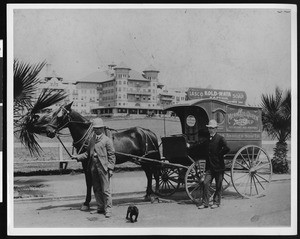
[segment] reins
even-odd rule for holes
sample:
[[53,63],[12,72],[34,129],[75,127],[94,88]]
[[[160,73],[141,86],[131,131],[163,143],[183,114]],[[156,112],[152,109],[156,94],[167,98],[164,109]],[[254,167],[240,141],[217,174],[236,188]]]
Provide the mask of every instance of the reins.
[[[81,143],[81,146],[76,154],[80,154],[84,148],[84,146],[87,146],[89,140],[92,133],[92,124],[91,122],[87,122],[87,119],[83,118],[86,120],[85,122],[72,120],[70,116],[70,112],[63,107],[61,108],[67,112],[68,119],[67,122],[62,125],[62,126],[58,127],[52,124],[47,124],[50,126],[54,128],[55,130],[55,134],[57,138],[62,145],[63,147],[66,151],[70,158],[72,158],[72,156],[60,138],[59,133],[59,131],[68,126],[68,124],[74,123],[79,124],[90,124],[89,127],[82,137],[71,145],[73,146],[72,152],[74,152],[74,148],[77,148]],[[140,127],[141,130],[145,136],[146,144],[145,142],[146,146],[145,151],[143,157],[150,153],[154,151],[156,152],[159,151],[159,150],[148,133],[147,134],[146,129]],[[128,129],[120,129],[118,130],[107,127],[104,128],[108,129],[108,130],[117,132],[120,131],[124,131]],[[151,144],[154,148],[156,149],[154,150],[150,150],[149,152],[149,140]]]

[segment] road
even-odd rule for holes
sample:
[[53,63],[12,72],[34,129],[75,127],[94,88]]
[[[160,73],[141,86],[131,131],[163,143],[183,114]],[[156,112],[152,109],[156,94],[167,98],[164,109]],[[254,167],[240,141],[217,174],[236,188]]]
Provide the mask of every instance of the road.
[[[155,200],[155,202],[145,201],[143,197],[146,183],[146,179],[143,172],[124,172],[115,174],[112,181],[113,195],[113,218],[106,219],[104,215],[92,213],[97,209],[93,198],[90,212],[83,212],[79,210],[84,198],[85,189],[83,175],[40,176],[30,177],[15,177],[15,188],[19,188],[19,192],[15,194],[13,213],[13,228],[30,234],[41,233],[62,235],[95,233],[96,235],[103,234],[149,234],[153,235],[170,234],[193,234],[218,233],[218,230],[229,230],[228,234],[232,232],[231,226],[238,229],[247,228],[242,234],[249,231],[249,234],[255,234],[265,227],[272,228],[280,227],[287,228],[291,225],[291,186],[290,175],[274,175],[266,196],[252,199],[243,199],[238,196],[232,187],[228,188],[223,195],[221,208],[199,210],[188,198],[184,191],[178,192],[166,199]],[[138,222],[132,223],[125,220],[128,204],[136,204],[140,211]],[[27,194],[21,188],[25,189],[27,184]],[[30,189],[36,186],[36,190]],[[216,227],[212,232],[212,227]]]

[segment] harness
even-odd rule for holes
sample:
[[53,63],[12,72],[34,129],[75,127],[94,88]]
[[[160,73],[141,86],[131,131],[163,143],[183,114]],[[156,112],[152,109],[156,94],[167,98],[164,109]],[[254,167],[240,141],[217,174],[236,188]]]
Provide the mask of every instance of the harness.
[[[91,122],[87,122],[76,121],[72,120],[71,116],[70,115],[70,111],[68,110],[63,106],[60,108],[65,111],[67,116],[68,117],[66,122],[62,126],[58,127],[52,124],[47,124],[50,126],[54,128],[55,130],[55,134],[57,138],[70,157],[72,157],[72,156],[69,152],[60,138],[59,133],[59,131],[68,126],[68,124],[72,123],[83,124],[90,124],[89,128],[81,138],[72,144],[73,148],[72,149],[72,155],[74,151],[74,148],[77,148],[80,144],[81,146],[77,153],[80,154],[83,150],[86,146],[87,147],[90,140],[91,139],[93,130],[91,129],[93,128]],[[146,142],[145,146],[146,144],[145,151],[142,157],[146,157],[145,156],[150,154],[151,153],[157,153],[159,150],[148,133],[147,134],[146,129],[140,128],[141,132],[144,134]],[[111,131],[119,132],[120,131],[125,131],[126,129],[117,130],[108,127],[104,127],[107,129]],[[154,147],[156,149],[152,150],[149,150],[150,145]],[[119,152],[115,152],[116,154],[125,155],[125,154]]]

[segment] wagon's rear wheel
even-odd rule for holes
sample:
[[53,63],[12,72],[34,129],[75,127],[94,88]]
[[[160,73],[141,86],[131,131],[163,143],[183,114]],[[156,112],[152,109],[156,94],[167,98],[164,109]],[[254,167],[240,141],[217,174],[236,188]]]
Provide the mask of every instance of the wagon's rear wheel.
[[204,173],[205,169],[205,160],[199,160],[190,165],[186,173],[185,178],[185,186],[186,192],[190,199],[197,204],[200,204],[202,200],[203,190]]
[[236,154],[233,160],[231,170],[231,177],[232,183],[236,191],[242,196],[246,198],[257,197],[261,196],[265,191],[271,181],[272,173],[272,165],[269,157],[267,153],[261,148],[255,145],[249,145],[241,148]]
[[179,177],[180,173],[179,169],[177,168],[166,166],[162,166],[160,172],[159,180],[157,183],[154,178],[154,181],[153,179],[152,189],[155,194],[159,196],[164,197],[169,196],[175,193],[179,187],[180,183]]

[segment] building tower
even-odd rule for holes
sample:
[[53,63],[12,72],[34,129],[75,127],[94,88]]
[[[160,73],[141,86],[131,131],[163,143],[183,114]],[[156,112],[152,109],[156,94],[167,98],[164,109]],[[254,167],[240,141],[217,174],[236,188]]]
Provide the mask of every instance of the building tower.
[[158,74],[160,72],[151,65],[150,66],[146,68],[143,72],[146,79],[150,80],[150,85],[152,96],[151,102],[157,102],[157,96],[158,78]]
[[116,105],[120,102],[122,106],[126,106],[127,100],[128,85],[129,71],[132,70],[128,67],[122,62],[120,65],[114,67],[116,83],[115,86],[115,91],[113,92],[116,92],[115,97],[118,100],[114,101],[116,102],[115,106]]

